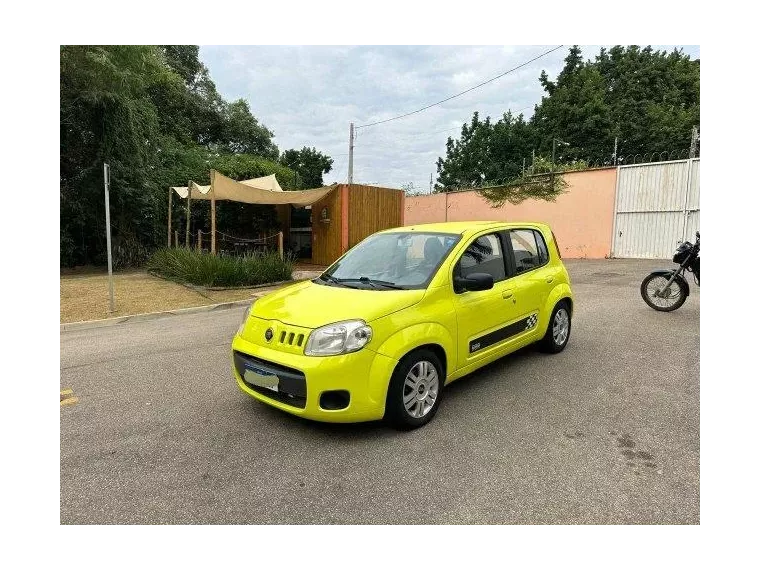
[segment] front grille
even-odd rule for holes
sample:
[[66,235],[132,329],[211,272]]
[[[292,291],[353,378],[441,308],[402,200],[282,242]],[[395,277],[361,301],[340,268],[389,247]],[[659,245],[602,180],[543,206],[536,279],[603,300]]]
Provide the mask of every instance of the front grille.
[[285,344],[285,345],[301,347],[304,341],[305,335],[301,333],[291,332],[285,330],[280,331],[278,340],[279,344]]
[[[301,371],[257,358],[234,350],[233,358],[236,371],[250,389],[267,397],[294,407],[304,409],[306,404],[306,377]],[[278,391],[276,392],[250,383],[245,380],[246,364],[267,373],[276,375],[279,380]]]

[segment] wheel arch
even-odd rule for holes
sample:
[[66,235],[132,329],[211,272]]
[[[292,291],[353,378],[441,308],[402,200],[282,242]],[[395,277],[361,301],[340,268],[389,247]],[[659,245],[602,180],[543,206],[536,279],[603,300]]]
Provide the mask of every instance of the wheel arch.
[[[446,376],[448,371],[447,364],[447,358],[445,349],[439,343],[428,343],[413,348],[409,350],[399,359],[399,363],[409,355],[417,351],[427,349],[434,353],[438,358],[443,368],[444,376]],[[398,362],[396,366],[398,368]]]
[[444,369],[444,374],[447,378],[453,371],[452,367],[456,361],[456,345],[455,340],[450,331],[438,323],[421,323],[397,332],[389,338],[378,348],[377,352],[399,361],[412,352],[424,348],[429,348],[438,356]]
[[572,318],[574,310],[574,302],[572,298],[572,297],[567,296],[562,298],[557,301],[557,305],[561,302],[566,302],[568,306],[568,307],[571,319]]
[[544,335],[549,325],[549,321],[555,307],[561,302],[567,302],[571,319],[574,313],[574,300],[571,289],[568,284],[562,283],[553,288],[546,300],[543,312],[545,316],[543,324],[541,326],[541,338]]

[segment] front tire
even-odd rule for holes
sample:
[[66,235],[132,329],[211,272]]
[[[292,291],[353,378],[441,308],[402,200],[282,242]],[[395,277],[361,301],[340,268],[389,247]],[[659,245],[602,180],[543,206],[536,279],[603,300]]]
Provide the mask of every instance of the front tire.
[[571,328],[571,312],[570,307],[567,301],[560,301],[555,307],[553,311],[545,334],[539,345],[540,349],[544,352],[554,354],[561,352],[566,346],[569,340]]
[[386,402],[385,420],[396,428],[407,430],[419,428],[429,422],[436,413],[440,403],[445,376],[440,360],[433,351],[426,349],[419,349],[408,354],[398,363],[390,382]]
[[685,284],[680,276],[676,277],[669,287],[664,288],[671,276],[658,273],[654,273],[647,276],[642,282],[640,288],[641,295],[645,302],[654,310],[665,312],[671,312],[681,307],[685,302],[687,295]]

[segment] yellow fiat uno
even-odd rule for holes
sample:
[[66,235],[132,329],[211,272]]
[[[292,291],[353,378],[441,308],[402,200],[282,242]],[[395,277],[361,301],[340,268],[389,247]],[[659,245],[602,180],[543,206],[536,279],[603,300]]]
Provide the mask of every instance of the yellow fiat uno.
[[558,353],[566,347],[570,335],[573,299],[569,278],[550,227],[539,223],[455,222],[397,228],[373,234],[352,248],[316,279],[291,285],[257,299],[250,307],[232,343],[233,372],[242,392],[281,410],[310,419],[334,422],[358,422],[384,418],[399,428],[416,428],[430,421],[439,407],[445,385],[503,356],[536,341],[545,352]]

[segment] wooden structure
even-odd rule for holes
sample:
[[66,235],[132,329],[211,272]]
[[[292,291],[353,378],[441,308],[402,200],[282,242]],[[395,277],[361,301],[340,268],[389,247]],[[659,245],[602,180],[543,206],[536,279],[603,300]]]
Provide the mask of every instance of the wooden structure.
[[[334,190],[311,206],[311,263],[318,265],[329,265],[349,249],[370,235],[378,231],[403,225],[404,209],[404,194],[402,190],[354,184],[339,184]],[[289,235],[291,224],[289,207],[278,206],[277,210],[280,223],[285,235]]]
[[[290,236],[292,207],[310,208],[311,250],[311,263],[319,265],[329,265],[349,249],[368,236],[378,231],[404,225],[404,194],[402,190],[355,184],[340,184],[313,190],[295,191],[273,191],[255,186],[262,181],[267,181],[279,186],[273,176],[237,182],[211,170],[211,186],[202,186],[190,181],[187,187],[171,187],[169,193],[168,242],[171,240],[171,208],[172,196],[174,191],[187,201],[186,212],[185,245],[189,247],[190,228],[189,217],[191,198],[210,201],[211,227],[211,252],[216,253],[216,202],[221,199],[253,204],[267,204],[275,206],[282,231],[285,236]],[[284,237],[281,233],[278,242],[278,248],[282,253]],[[178,236],[175,230],[175,248],[178,244]],[[310,231],[307,226],[300,231]]]

